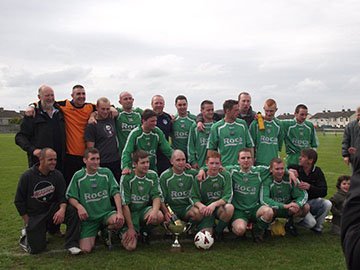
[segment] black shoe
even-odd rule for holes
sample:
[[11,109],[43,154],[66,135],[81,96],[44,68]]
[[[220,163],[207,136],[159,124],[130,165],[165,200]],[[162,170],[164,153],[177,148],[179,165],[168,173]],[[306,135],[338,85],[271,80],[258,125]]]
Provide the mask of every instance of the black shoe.
[[145,231],[141,231],[140,234],[140,239],[142,243],[149,245],[150,243],[150,235],[149,233]]
[[291,221],[290,219],[285,225],[285,230],[286,232],[291,234],[291,235],[296,237],[297,236],[300,234],[297,232],[297,229],[293,223],[292,219]]
[[265,239],[270,238],[271,234],[271,230],[267,229],[266,228],[264,232],[263,239]]
[[56,237],[62,238],[66,237],[64,236],[66,235],[59,230],[55,231],[48,231],[49,234]]
[[222,232],[215,232],[214,237],[217,242],[221,242],[224,241],[224,233]]
[[264,240],[263,235],[259,234],[260,235],[255,235],[253,239],[255,243],[259,243],[258,244],[263,242]]
[[105,245],[106,246],[107,246],[110,251],[113,247],[112,240],[112,235],[113,235],[112,231],[108,229],[106,227],[102,229],[100,233],[101,238],[103,241]]
[[309,230],[313,231],[316,235],[321,235],[322,233],[322,231],[320,230],[314,229],[316,228],[312,228]]

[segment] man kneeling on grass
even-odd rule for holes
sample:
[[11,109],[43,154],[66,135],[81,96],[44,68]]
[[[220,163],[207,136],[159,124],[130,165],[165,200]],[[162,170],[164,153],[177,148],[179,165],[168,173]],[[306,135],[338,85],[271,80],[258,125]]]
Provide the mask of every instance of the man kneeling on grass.
[[186,158],[184,152],[178,149],[173,152],[170,162],[171,162],[172,166],[163,172],[160,177],[160,186],[164,200],[161,204],[161,209],[167,222],[171,221],[171,214],[166,205],[166,203],[179,219],[185,221],[190,221],[191,223],[200,221],[202,218],[198,208],[193,205],[194,204],[191,198],[191,191],[193,188],[194,181],[197,171],[192,169],[186,170]]
[[[221,158],[219,153],[215,151],[208,151],[206,161],[207,169],[207,175],[204,181],[200,182],[198,181],[194,184],[194,188],[192,192],[192,198],[196,207],[198,207],[200,212],[204,217],[198,226],[198,230],[206,230],[215,236],[218,241],[223,239],[223,231],[232,217],[234,210],[234,206],[230,204],[232,197],[232,189],[230,175],[227,171],[220,172],[221,162]],[[215,220],[218,219],[217,225],[215,226]],[[214,229],[215,228],[215,235],[214,233]]]
[[263,237],[264,231],[272,220],[273,216],[273,211],[269,206],[261,204],[260,199],[260,191],[262,183],[269,180],[270,173],[268,167],[262,166],[253,166],[253,161],[252,150],[246,149],[247,148],[240,150],[238,158],[239,165],[233,166],[232,169],[229,165],[231,180],[232,178],[233,196],[232,203],[235,209],[232,219],[232,230],[235,235],[239,236],[243,236],[246,231],[248,222],[253,222],[254,241],[259,242],[263,241]]
[[283,160],[280,158],[273,158],[270,162],[270,171],[272,175],[272,181],[264,183],[262,186],[261,195],[261,202],[271,207],[274,212],[274,217],[287,218],[288,220],[285,226],[285,230],[294,236],[298,236],[297,230],[293,223],[293,217],[305,217],[305,215],[309,213],[310,206],[306,203],[308,196],[307,192],[301,189],[289,181],[289,176],[285,174],[285,166]]
[[[111,171],[107,168],[99,167],[100,161],[99,151],[95,148],[88,148],[85,151],[83,160],[86,166],[74,174],[66,193],[69,203],[74,206],[77,210],[78,215],[81,221],[80,247],[82,251],[87,253],[91,252],[95,245],[96,236],[99,230],[107,227],[108,230],[117,230],[121,228],[124,222],[124,216],[122,212],[122,208],[119,187]],[[110,197],[114,197],[116,212],[112,205]]]
[[15,199],[15,205],[25,224],[25,229],[20,240],[20,245],[23,249],[31,254],[36,254],[45,250],[46,246],[46,234],[49,224],[57,224],[66,223],[67,227],[66,235],[65,246],[71,254],[75,255],[80,253],[79,244],[79,221],[75,209],[66,203],[65,194],[66,185],[63,175],[56,169],[57,153],[50,148],[45,148],[41,150],[39,159],[40,163],[36,164],[25,172],[20,178]]
[[131,174],[123,175],[120,179],[124,214],[127,226],[122,237],[122,244],[126,250],[132,251],[136,249],[138,232],[140,233],[144,242],[148,242],[148,237],[152,226],[157,225],[163,222],[164,216],[160,210],[161,194],[158,180],[158,176],[155,171],[149,170],[150,164],[148,153],[142,150],[138,150],[134,152],[132,157],[134,168]]

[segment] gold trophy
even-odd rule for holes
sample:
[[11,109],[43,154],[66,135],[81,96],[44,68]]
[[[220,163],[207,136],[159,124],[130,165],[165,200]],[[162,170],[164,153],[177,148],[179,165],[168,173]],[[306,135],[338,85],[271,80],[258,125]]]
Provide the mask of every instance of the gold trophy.
[[168,204],[166,207],[171,215],[171,219],[170,222],[164,222],[164,226],[166,230],[175,236],[175,240],[171,246],[170,251],[175,252],[179,252],[183,251],[182,247],[179,241],[179,235],[189,230],[191,226],[191,223],[186,223],[180,220],[173,211]]

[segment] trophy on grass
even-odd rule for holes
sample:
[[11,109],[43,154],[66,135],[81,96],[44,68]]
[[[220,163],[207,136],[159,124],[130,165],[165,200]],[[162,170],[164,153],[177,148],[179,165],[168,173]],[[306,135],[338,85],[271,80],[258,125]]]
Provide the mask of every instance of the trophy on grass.
[[166,230],[175,236],[175,239],[171,246],[170,251],[175,252],[179,252],[183,251],[182,247],[179,241],[179,235],[182,233],[186,232],[190,229],[191,225],[191,223],[186,223],[178,218],[168,204],[166,207],[171,215],[171,219],[170,222],[164,222],[164,226]]

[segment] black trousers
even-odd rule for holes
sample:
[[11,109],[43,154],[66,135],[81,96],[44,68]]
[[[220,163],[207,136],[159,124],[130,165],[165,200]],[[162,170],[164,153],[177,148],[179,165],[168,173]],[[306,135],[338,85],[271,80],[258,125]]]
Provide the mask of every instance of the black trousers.
[[120,160],[109,163],[100,163],[100,165],[101,167],[105,167],[111,170],[114,176],[118,183],[120,182],[121,174],[122,170],[121,169],[121,164]]
[[[26,233],[27,241],[29,248],[29,253],[34,254],[40,253],[45,250],[46,246],[46,234],[49,224],[53,222],[53,217],[55,213],[59,210],[59,204],[53,204],[47,212],[39,215],[33,216],[29,216],[29,220],[26,229]],[[64,222],[66,224],[65,245],[66,249],[73,247],[79,247],[80,229],[80,222],[77,213],[76,209],[70,205],[67,205]]]
[[78,156],[66,154],[64,161],[64,176],[66,183],[67,186],[69,186],[71,180],[75,172],[76,172],[86,165],[83,162],[83,158],[82,156]]

